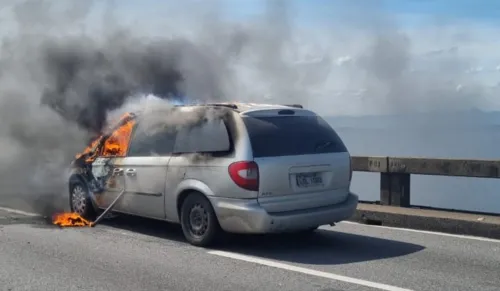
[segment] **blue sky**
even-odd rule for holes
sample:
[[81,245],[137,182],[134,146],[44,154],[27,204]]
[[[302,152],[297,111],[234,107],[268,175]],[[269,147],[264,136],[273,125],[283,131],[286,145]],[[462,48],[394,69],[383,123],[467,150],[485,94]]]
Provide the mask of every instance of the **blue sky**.
[[495,22],[500,25],[500,0],[290,0],[300,9],[307,12],[311,16],[316,15],[329,16],[334,17],[339,16],[336,10],[336,6],[341,7],[339,11],[345,11],[346,8],[351,11],[357,8],[371,8],[383,12],[399,15],[398,19],[402,25],[408,24],[412,25],[415,18],[421,18],[421,23],[425,23],[428,18],[453,21]]
[[[301,25],[321,24],[326,22],[351,23],[364,17],[359,15],[360,11],[376,11],[397,16],[397,21],[403,26],[425,25],[436,20],[444,22],[467,21],[500,25],[500,0],[284,0],[291,3],[294,11],[299,13],[293,18]],[[115,0],[114,5],[118,17],[146,19],[145,21],[154,20],[160,18],[169,17],[169,3],[186,7],[186,4],[179,4],[182,0]],[[264,11],[266,0],[218,0],[224,3],[226,15],[232,19],[240,19],[254,16]],[[193,9],[200,5],[212,1],[194,0],[185,0],[181,2],[194,2]],[[104,2],[97,1],[94,3],[99,4]]]
[[[445,22],[465,21],[484,22],[500,24],[500,0],[285,0],[293,5],[295,11],[300,11],[295,19],[300,21],[300,25],[319,24],[332,21],[351,22],[361,10],[372,9],[384,13],[395,15],[402,26],[411,26],[428,23],[430,19]],[[227,16],[232,19],[238,19],[251,17],[264,11],[266,0],[224,0]],[[163,10],[161,2],[156,0],[128,0],[115,2],[122,8],[130,8],[129,13],[143,14],[140,12],[153,11],[165,15],[167,9]],[[198,0],[199,4],[204,1]]]
[[500,14],[500,1],[496,0],[414,0],[385,0],[386,6],[389,11],[400,13],[431,14],[437,16],[441,16],[453,19],[466,19],[484,21],[498,21]]

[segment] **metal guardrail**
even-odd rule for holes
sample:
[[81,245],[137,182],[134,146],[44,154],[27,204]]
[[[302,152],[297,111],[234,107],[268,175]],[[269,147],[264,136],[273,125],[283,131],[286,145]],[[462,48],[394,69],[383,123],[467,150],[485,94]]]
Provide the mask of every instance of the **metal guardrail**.
[[353,171],[368,172],[381,172],[380,203],[384,205],[391,205],[403,207],[410,207],[410,174],[423,175],[433,175],[463,177],[490,178],[500,178],[500,160],[481,160],[447,159],[420,158],[412,157],[387,157],[365,156],[353,156],[352,161]]

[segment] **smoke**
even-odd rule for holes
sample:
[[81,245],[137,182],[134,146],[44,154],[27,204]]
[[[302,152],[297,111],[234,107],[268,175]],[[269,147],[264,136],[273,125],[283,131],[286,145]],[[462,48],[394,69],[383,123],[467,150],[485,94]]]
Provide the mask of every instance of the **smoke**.
[[[403,31],[392,16],[384,12],[378,0],[368,6],[357,1],[339,1],[323,10],[337,11],[338,18],[325,20],[321,29],[300,28],[297,20],[302,8],[285,1],[267,1],[262,12],[251,19],[229,20],[223,13],[229,4],[222,1],[166,1],[139,5],[126,1],[79,1],[57,2],[45,0],[17,1],[3,1],[0,16],[1,47],[0,57],[0,203],[10,203],[14,199],[22,199],[33,210],[46,213],[64,205],[67,192],[65,171],[74,154],[82,149],[90,137],[101,130],[111,118],[120,112],[145,106],[138,96],[153,95],[163,100],[158,108],[168,109],[174,101],[187,102],[243,101],[304,104],[321,114],[377,114],[437,110],[456,110],[484,105],[492,93],[463,70],[475,64],[474,46],[467,46],[469,33],[444,26],[433,26],[429,33]],[[182,115],[173,115],[168,122],[195,122]],[[132,12],[136,12],[135,22],[126,23]]]

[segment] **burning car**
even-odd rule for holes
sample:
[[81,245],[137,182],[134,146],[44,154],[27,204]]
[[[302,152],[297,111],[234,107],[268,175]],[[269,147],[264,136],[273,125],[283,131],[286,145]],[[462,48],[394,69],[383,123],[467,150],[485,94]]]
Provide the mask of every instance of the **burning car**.
[[[126,113],[103,134],[93,140],[75,159],[69,183],[70,206],[72,211],[90,220],[94,219],[97,213],[111,206],[114,213],[122,213],[179,223],[187,240],[193,245],[206,246],[215,241],[220,231],[243,233],[311,232],[321,225],[335,223],[349,218],[355,211],[359,198],[349,190],[352,176],[350,154],[335,130],[318,115],[297,105],[281,105],[226,103],[213,104],[176,106],[168,114],[181,114],[187,121],[182,124],[169,123],[152,132],[144,129],[152,124],[146,121],[144,113]],[[124,197],[115,205],[113,204],[122,193]]]

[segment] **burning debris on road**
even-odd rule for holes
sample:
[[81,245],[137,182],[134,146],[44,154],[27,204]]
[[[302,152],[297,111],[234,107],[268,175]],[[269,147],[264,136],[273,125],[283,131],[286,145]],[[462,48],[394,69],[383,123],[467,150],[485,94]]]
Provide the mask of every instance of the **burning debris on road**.
[[91,226],[91,222],[85,219],[78,214],[76,213],[57,213],[59,214],[54,214],[52,217],[52,223],[61,227],[76,227]]

